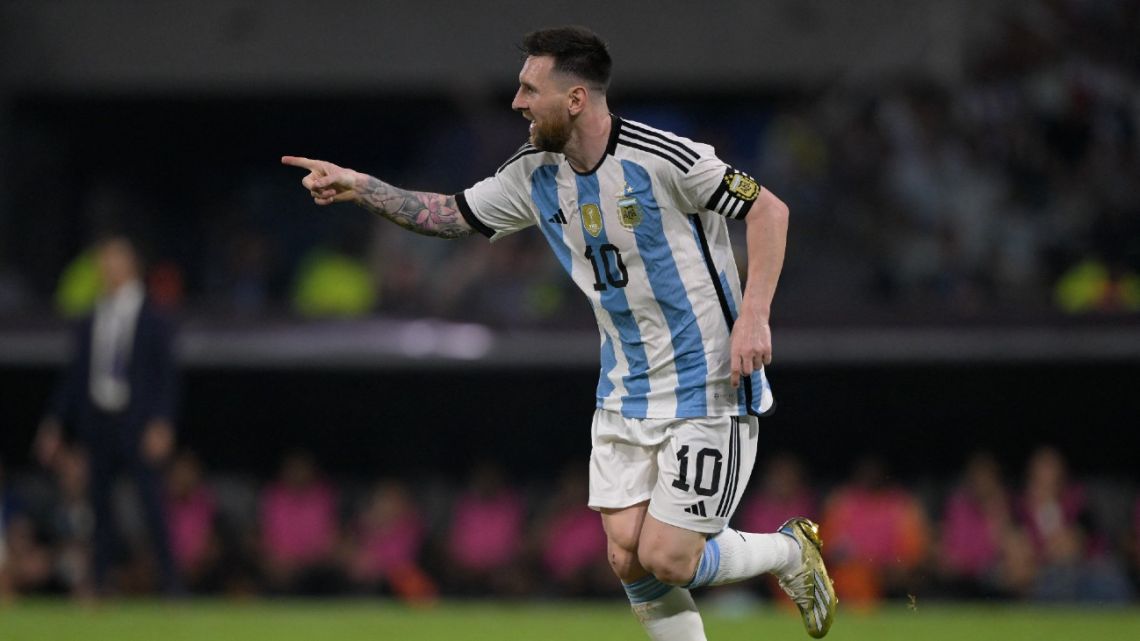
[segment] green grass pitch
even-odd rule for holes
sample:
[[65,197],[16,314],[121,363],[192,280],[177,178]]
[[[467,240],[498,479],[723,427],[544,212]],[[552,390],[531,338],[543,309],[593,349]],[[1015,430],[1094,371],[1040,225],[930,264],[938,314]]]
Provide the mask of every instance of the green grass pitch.
[[[425,608],[409,608],[382,601],[270,601],[230,602],[195,600],[180,602],[126,601],[105,603],[97,607],[80,607],[66,601],[36,600],[0,606],[0,641],[299,641],[303,640],[498,641],[523,640],[550,641],[609,641],[646,639],[627,608],[619,604],[576,603],[447,603]],[[827,639],[835,641],[1014,641],[1087,641],[1140,639],[1140,608],[1085,609],[1050,607],[930,605],[913,608],[888,606],[871,613],[841,612]],[[794,614],[770,609],[750,609],[732,615],[712,607],[704,616],[710,641],[808,639]]]

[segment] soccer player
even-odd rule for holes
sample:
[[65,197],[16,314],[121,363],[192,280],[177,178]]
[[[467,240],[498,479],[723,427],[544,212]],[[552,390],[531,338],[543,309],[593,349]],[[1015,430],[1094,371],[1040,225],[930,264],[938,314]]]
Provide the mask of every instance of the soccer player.
[[[808,634],[822,638],[832,624],[837,598],[821,558],[818,528],[806,518],[791,518],[774,534],[751,534],[726,528],[754,466],[760,418],[775,406],[764,368],[771,360],[770,306],[784,258],[788,210],[780,200],[745,173],[718,159],[711,147],[609,113],[606,94],[612,63],[605,44],[587,28],[565,27],[532,32],[522,42],[525,57],[512,107],[531,122],[529,140],[488,178],[455,195],[409,191],[326,161],[287,156],[281,162],[309,170],[301,182],[318,205],[351,201],[413,232],[454,239],[478,232],[493,240],[534,225],[541,230],[562,266],[590,300],[600,328],[601,361],[590,468],[590,506],[599,511],[608,540],[609,562],[627,590],[635,615],[653,640],[704,639],[703,624],[688,590],[774,573],[800,610]],[[727,233],[726,218],[746,221],[748,288],[742,291]]]

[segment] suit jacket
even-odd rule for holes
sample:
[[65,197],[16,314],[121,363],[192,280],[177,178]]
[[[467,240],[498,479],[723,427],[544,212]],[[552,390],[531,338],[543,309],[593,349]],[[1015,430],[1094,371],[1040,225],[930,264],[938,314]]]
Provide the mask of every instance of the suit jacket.
[[72,430],[80,441],[92,450],[116,449],[131,457],[136,456],[143,429],[152,419],[166,419],[172,424],[177,401],[177,374],[174,353],[174,331],[171,323],[144,298],[136,321],[131,350],[126,369],[126,376],[130,389],[129,400],[123,409],[112,413],[99,408],[93,401],[89,390],[94,322],[94,315],[88,316],[78,323],[75,334],[72,355],[53,397],[51,411]]

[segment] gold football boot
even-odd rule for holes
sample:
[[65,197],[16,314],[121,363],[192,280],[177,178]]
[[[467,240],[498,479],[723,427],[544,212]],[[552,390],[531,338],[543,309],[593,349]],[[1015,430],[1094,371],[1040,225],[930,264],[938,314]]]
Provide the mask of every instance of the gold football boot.
[[805,628],[811,637],[820,638],[825,636],[832,624],[838,601],[833,583],[829,577],[821,553],[822,543],[818,531],[818,525],[804,517],[795,517],[785,522],[777,531],[795,539],[800,544],[802,563],[798,570],[788,575],[779,577],[779,584],[799,608]]

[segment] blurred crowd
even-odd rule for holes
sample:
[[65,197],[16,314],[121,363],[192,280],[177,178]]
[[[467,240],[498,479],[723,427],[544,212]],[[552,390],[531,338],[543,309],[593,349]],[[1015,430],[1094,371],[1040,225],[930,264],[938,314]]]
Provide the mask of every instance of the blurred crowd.
[[819,231],[841,246],[860,246],[869,260],[871,291],[882,300],[940,307],[966,317],[984,310],[1039,312],[1049,306],[1066,313],[1133,313],[1140,309],[1140,155],[1140,59],[1135,43],[1140,23],[1140,10],[1134,2],[1055,2],[1017,3],[1017,11],[981,34],[966,58],[963,77],[953,86],[907,81],[819,99],[803,115],[779,114],[765,141],[761,173],[789,186],[806,214],[820,213]]
[[[606,543],[598,515],[586,507],[587,489],[584,466],[569,468],[553,481],[517,483],[491,461],[476,463],[462,481],[433,478],[344,479],[326,473],[310,453],[295,449],[284,455],[274,478],[260,479],[207,471],[191,452],[182,452],[169,464],[163,485],[165,520],[180,580],[176,588],[162,583],[136,494],[123,487],[114,502],[121,533],[107,594],[308,595],[382,595],[418,605],[440,597],[587,597],[621,594],[606,562]],[[884,461],[871,455],[856,460],[848,477],[825,482],[793,455],[780,454],[761,461],[732,525],[746,531],[773,531],[790,516],[806,515],[820,522],[830,571],[846,607],[872,607],[886,599],[994,599],[1101,604],[1133,602],[1140,588],[1140,495],[1124,483],[1072,476],[1060,451],[1043,445],[1031,454],[1016,474],[984,451],[971,456],[955,479],[904,483],[892,476]],[[88,465],[81,450],[68,449],[48,469],[0,477],[0,593],[4,598],[47,593],[94,597],[90,565],[93,516],[87,497]],[[757,581],[716,590],[762,600],[781,598],[774,582]]]
[[[617,113],[711,143],[725,160],[751,171],[790,205],[794,218],[778,303],[782,319],[810,322],[863,321],[1049,320],[1073,315],[1096,318],[1140,314],[1140,101],[1139,4],[1113,0],[1043,0],[1008,4],[1005,16],[974,28],[959,73],[936,79],[903,75],[863,82],[854,74],[823,87],[796,87],[714,101],[685,95],[623,96],[619,80],[612,101]],[[270,148],[285,143],[263,123],[297,121],[290,108],[229,109],[222,117],[186,107],[179,117],[188,133],[169,132],[166,119],[159,122],[165,136],[207,136],[205,129],[257,122],[225,140],[234,153],[197,159],[188,145],[184,168],[166,152],[156,170],[149,136],[81,140],[105,131],[149,132],[147,116],[131,110],[130,122],[110,107],[71,139],[55,130],[49,109],[27,115],[15,140],[33,175],[77,175],[65,186],[78,192],[45,199],[35,181],[14,180],[16,210],[39,212],[11,220],[8,246],[0,250],[0,313],[20,314],[50,307],[73,314],[73,289],[83,290],[85,241],[112,228],[140,239],[152,262],[151,286],[170,304],[193,314],[256,319],[278,314],[353,316],[372,314],[453,317],[498,325],[591,326],[593,320],[537,233],[522,234],[491,246],[480,240],[449,243],[417,238],[362,212],[316,211],[290,171],[271,162],[280,153],[316,153],[411,188],[459,191],[492,171],[522,141],[524,122],[498,97],[481,94],[423,104],[388,104],[352,110],[336,104],[309,112],[325,131],[312,151]],[[113,155],[110,172],[61,159],[69,146]],[[171,175],[185,176],[179,198],[170,198]],[[340,130],[350,128],[385,151],[379,153]]]

